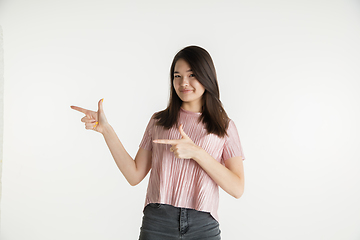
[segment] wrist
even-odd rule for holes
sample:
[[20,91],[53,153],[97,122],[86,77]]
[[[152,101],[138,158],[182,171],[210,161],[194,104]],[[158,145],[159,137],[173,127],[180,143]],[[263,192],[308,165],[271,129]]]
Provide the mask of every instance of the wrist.
[[105,135],[111,132],[112,130],[113,132],[113,129],[111,125],[110,124],[106,124],[103,128],[102,135]]
[[198,162],[202,159],[204,158],[204,154],[206,154],[206,151],[202,148],[198,146],[196,152],[195,151],[195,156],[192,158],[197,162]]

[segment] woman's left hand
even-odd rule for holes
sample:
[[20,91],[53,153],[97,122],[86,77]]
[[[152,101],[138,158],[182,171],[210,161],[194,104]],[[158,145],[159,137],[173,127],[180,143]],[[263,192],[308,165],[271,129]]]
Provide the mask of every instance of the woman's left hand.
[[179,127],[179,131],[182,137],[181,139],[170,140],[168,139],[161,139],[153,140],[154,143],[167,144],[171,144],[172,146],[169,150],[174,153],[174,154],[177,158],[190,159],[190,158],[194,159],[202,148],[196,145],[186,134],[182,128],[182,123]]

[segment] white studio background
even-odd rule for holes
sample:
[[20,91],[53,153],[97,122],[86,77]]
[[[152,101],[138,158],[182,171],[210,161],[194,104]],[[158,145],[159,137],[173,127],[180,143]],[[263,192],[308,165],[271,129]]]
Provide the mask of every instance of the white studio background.
[[219,215],[223,239],[265,240],[341,240],[360,240],[360,154],[358,150],[360,143],[360,3],[354,0],[256,1],[185,1],[45,0],[3,0],[1,4],[0,16],[4,47],[4,143],[1,210],[1,240],[126,239],[138,239],[148,178],[135,187],[131,187],[119,171],[101,134],[87,129],[80,120],[84,115],[71,109],[70,104],[97,111],[97,103],[102,97],[106,116],[130,155],[134,158],[146,126],[152,114],[166,107],[169,95],[169,70],[172,59],[179,50],[188,45],[199,45],[209,51],[216,66],[222,101],[228,114],[236,122],[245,155],[245,191],[241,199],[235,199],[221,190]]

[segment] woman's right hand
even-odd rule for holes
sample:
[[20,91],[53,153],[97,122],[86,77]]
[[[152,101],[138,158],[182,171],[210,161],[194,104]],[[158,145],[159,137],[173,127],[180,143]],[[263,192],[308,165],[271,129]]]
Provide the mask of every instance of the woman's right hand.
[[103,104],[102,106],[103,99],[101,99],[98,103],[98,110],[97,112],[85,109],[80,107],[74,106],[69,106],[73,109],[81,112],[85,114],[87,116],[85,116],[80,120],[85,123],[85,128],[99,132],[103,134],[104,130],[109,124],[105,116],[105,114],[103,110]]

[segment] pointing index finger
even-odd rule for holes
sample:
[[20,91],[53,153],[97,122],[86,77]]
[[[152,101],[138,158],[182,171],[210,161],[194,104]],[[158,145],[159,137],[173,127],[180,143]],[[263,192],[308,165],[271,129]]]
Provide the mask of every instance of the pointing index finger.
[[174,144],[178,143],[178,140],[161,139],[156,139],[158,140],[153,140],[154,143],[167,144]]
[[72,109],[79,111],[87,115],[88,115],[89,111],[89,110],[79,107],[75,106],[71,106]]

